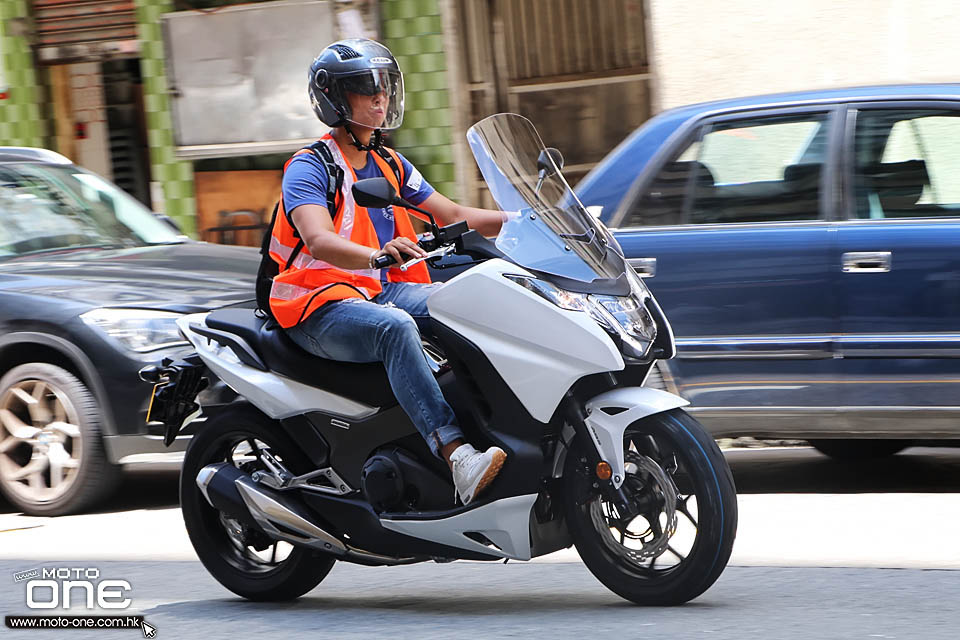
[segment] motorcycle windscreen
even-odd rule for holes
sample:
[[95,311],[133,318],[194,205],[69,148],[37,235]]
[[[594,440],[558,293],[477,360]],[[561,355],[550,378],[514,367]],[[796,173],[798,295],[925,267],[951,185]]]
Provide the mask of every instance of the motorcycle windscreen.
[[[468,130],[466,138],[496,204],[508,214],[496,241],[496,247],[521,267],[588,283],[598,279],[616,279],[624,273],[626,266],[620,247],[607,228],[586,211],[545,149],[536,129],[528,119],[515,114],[498,114],[480,121]],[[545,159],[547,164],[545,172],[538,168],[538,159]]]

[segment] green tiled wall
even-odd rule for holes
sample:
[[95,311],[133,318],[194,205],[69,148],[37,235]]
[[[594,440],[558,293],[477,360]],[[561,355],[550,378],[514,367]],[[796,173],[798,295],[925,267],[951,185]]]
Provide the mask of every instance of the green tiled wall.
[[392,134],[391,145],[403,153],[423,174],[430,183],[443,194],[454,199],[458,196],[453,160],[452,133],[447,74],[447,63],[443,43],[443,23],[438,0],[380,0],[383,40],[398,60],[405,81],[405,112],[403,126]]
[[141,51],[141,71],[143,79],[145,112],[146,116],[150,151],[152,181],[161,183],[163,189],[165,213],[177,220],[184,232],[190,235],[196,235],[196,210],[192,163],[178,160],[175,154],[175,144],[165,68],[163,42],[161,27],[161,16],[174,10],[174,0],[136,0],[136,11]]
[[43,147],[46,133],[46,124],[40,108],[42,96],[27,39],[9,34],[12,19],[27,17],[28,9],[26,0],[0,0],[0,50],[2,54],[0,60],[8,94],[5,99],[0,99],[0,146],[26,146]]

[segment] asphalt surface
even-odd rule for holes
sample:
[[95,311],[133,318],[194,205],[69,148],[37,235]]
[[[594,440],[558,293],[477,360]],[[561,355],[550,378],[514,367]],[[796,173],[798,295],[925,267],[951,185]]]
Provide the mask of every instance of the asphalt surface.
[[[960,509],[960,449],[912,449],[894,458],[862,464],[837,463],[808,449],[727,451],[739,490],[740,526],[731,564],[713,587],[694,602],[675,608],[636,608],[604,588],[569,550],[527,563],[454,563],[375,569],[339,563],[321,585],[295,603],[263,604],[240,600],[213,580],[191,553],[176,506],[175,478],[169,474],[133,474],[109,509],[97,514],[54,519],[25,517],[0,504],[0,574],[0,609],[4,615],[27,614],[24,582],[13,582],[13,573],[40,567],[97,567],[104,578],[123,578],[132,584],[130,614],[140,614],[158,630],[157,638],[252,638],[267,634],[295,638],[437,638],[538,636],[560,638],[615,634],[619,637],[702,638],[957,638],[960,634]],[[3,628],[5,638],[143,638],[140,630],[78,631],[13,631]]]
[[[906,571],[902,570],[729,567],[714,586],[700,598],[684,606],[669,608],[636,608],[603,588],[580,563],[486,565],[477,563],[379,568],[338,565],[318,588],[295,603],[264,604],[242,601],[223,589],[195,562],[144,563],[98,563],[103,575],[122,576],[134,586],[132,608],[159,630],[158,638],[486,638],[509,637],[586,638],[608,635],[621,638],[924,638],[957,638],[955,605],[960,597],[960,575],[953,571]],[[7,631],[3,637],[44,638],[143,637],[136,630],[84,631]],[[11,601],[4,592],[4,614],[27,613],[24,604]],[[2,562],[0,571],[22,570],[23,563]]]

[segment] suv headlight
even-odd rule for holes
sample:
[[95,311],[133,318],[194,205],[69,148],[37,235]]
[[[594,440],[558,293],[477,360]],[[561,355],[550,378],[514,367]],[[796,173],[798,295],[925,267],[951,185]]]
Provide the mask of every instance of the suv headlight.
[[170,312],[135,309],[97,308],[79,316],[84,323],[101,331],[131,350],[140,353],[148,352],[163,348],[187,344],[175,321],[182,315]]

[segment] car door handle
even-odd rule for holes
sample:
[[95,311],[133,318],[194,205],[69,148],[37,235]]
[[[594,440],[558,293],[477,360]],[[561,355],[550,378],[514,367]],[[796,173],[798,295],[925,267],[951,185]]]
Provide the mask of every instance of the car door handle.
[[628,263],[636,272],[641,277],[646,278],[655,276],[657,259],[654,257],[643,257],[639,258],[632,258],[628,259]]
[[879,252],[848,252],[842,254],[842,272],[847,273],[855,272],[862,273],[883,273],[891,271],[892,259],[892,252],[886,251]]

